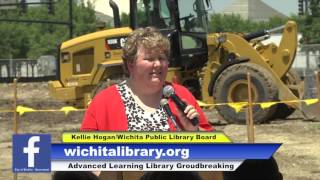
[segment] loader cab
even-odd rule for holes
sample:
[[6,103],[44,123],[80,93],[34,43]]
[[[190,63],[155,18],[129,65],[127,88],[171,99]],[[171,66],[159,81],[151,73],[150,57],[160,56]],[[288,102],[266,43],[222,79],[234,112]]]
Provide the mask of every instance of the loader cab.
[[170,67],[181,67],[186,70],[203,67],[203,66],[207,60],[207,10],[211,5],[209,0],[192,0],[188,1],[184,0],[130,0],[130,25],[132,29],[149,26],[157,27],[162,33],[168,37],[171,42],[171,50]]

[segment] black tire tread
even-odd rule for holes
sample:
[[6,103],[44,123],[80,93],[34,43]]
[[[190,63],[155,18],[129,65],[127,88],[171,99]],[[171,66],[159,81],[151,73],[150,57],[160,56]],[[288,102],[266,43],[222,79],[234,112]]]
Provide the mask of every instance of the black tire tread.
[[[239,72],[250,72],[251,76],[251,78],[254,76],[258,76],[263,79],[268,90],[267,89],[268,94],[267,97],[268,97],[267,101],[273,101],[277,99],[278,93],[276,86],[273,80],[274,79],[271,74],[267,70],[260,66],[256,64],[250,63],[242,63],[240,64],[236,64],[227,68],[220,74],[215,83],[213,91],[213,96],[216,103],[219,103],[219,98],[217,92],[222,91],[222,86],[223,82],[228,80],[224,78],[231,75],[229,74],[235,74]],[[233,116],[233,113],[230,113],[230,109],[232,109],[232,108],[224,106],[218,106],[216,107],[219,113],[227,122],[231,123],[242,124],[246,122],[245,119],[240,119],[239,120],[240,116]],[[262,123],[270,119],[270,117],[274,114],[276,107],[277,106],[271,106],[270,108],[262,110],[261,109],[258,116],[254,111],[254,121],[257,123]],[[224,103],[225,102],[220,102],[220,103]],[[245,113],[243,112],[238,112],[241,113]]]

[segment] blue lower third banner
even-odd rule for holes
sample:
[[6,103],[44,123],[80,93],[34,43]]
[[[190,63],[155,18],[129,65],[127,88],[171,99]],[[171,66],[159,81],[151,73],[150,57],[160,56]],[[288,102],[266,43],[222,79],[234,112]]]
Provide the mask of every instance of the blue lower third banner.
[[61,171],[86,171],[90,170],[111,171],[166,171],[170,170],[183,171],[233,171],[246,159],[269,159],[281,144],[249,144],[227,143],[191,144],[120,144],[51,144],[51,136],[43,134],[22,134],[13,136],[13,172],[40,172]]
[[51,160],[146,160],[200,160],[231,160],[254,159],[269,159],[275,151],[279,148],[281,144],[274,143],[272,144],[244,144],[232,143],[228,144],[225,143],[221,144],[53,144],[51,149],[52,153]]
[[52,170],[57,171],[63,170],[64,171],[92,171],[96,170],[105,171],[166,171],[170,170],[177,171],[233,171],[246,159],[269,159],[281,144],[240,144],[234,143],[230,144],[222,143],[220,144],[52,144],[51,149],[51,166]]

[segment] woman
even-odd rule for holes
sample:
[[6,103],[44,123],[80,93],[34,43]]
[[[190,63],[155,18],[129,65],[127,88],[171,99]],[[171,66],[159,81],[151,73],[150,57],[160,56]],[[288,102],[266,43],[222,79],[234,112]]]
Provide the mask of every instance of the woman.
[[[162,91],[164,85],[168,84],[172,85],[176,94],[188,104],[184,112],[180,112],[171,100],[169,100],[169,106],[177,120],[181,129],[187,131],[194,131],[198,130],[212,131],[213,129],[207,120],[192,94],[184,87],[177,84],[165,82],[169,62],[168,59],[170,56],[170,41],[154,28],[148,27],[138,29],[134,31],[128,36],[127,41],[123,49],[123,55],[124,67],[129,79],[117,85],[110,86],[96,95],[86,112],[82,123],[81,130],[89,131],[90,130],[117,131],[176,131],[174,125],[160,105],[160,100],[163,98]],[[190,123],[190,119],[199,117],[199,125],[194,126]]]

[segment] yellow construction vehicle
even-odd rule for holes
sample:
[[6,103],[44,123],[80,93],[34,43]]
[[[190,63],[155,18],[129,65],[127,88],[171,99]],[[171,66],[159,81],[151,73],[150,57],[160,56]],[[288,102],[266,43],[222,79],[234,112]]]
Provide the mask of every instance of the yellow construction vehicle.
[[[69,102],[88,102],[94,92],[106,82],[110,85],[114,79],[119,79],[123,78],[122,61],[122,48],[129,33],[134,29],[147,26],[155,26],[170,39],[172,48],[169,71],[167,77],[167,81],[175,81],[185,86],[200,100],[206,103],[216,103],[239,102],[247,101],[247,87],[246,74],[250,71],[252,82],[252,92],[254,102],[263,102],[293,100],[298,100],[299,94],[298,87],[299,79],[290,69],[295,56],[297,45],[297,27],[295,22],[289,21],[284,26],[274,29],[244,35],[237,33],[217,33],[207,34],[207,12],[211,7],[210,0],[197,0],[193,1],[177,0],[130,0],[130,27],[121,27],[118,8],[114,2],[109,1],[114,13],[114,20],[115,28],[96,32],[75,38],[62,43],[60,47],[59,68],[59,80],[49,82],[50,96]],[[281,103],[262,110],[258,105],[254,105],[254,118],[256,122],[260,123],[275,117],[287,117],[299,106],[294,103],[287,104]],[[230,106],[215,106],[221,116],[230,123],[245,123],[245,111],[237,112]],[[271,43],[265,45],[260,42],[272,31],[282,31],[282,39],[279,45]]]

